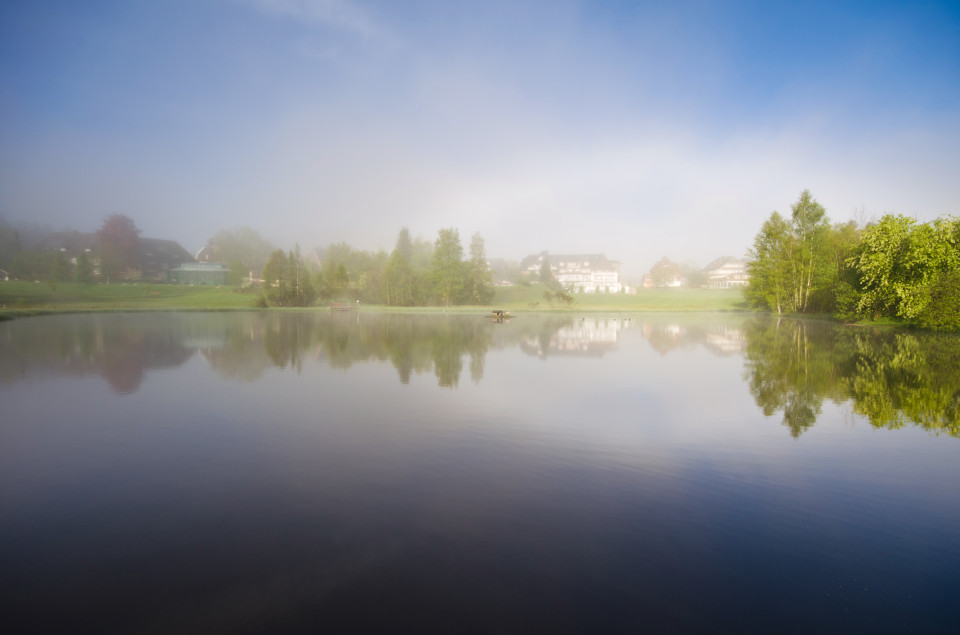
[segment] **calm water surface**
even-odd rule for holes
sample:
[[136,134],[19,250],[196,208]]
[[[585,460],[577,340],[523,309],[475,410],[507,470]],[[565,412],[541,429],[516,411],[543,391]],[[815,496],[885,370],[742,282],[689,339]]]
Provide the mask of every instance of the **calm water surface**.
[[0,601],[5,622],[21,624],[22,632],[335,632],[367,630],[468,632],[957,632],[960,606],[960,339],[731,315],[534,316],[497,323],[481,316],[263,313],[59,316],[0,323]]

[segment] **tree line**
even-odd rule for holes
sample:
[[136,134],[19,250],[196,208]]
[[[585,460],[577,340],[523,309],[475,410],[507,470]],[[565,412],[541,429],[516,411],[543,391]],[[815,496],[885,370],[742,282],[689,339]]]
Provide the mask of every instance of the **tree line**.
[[[344,301],[401,306],[487,304],[493,299],[492,274],[486,258],[484,241],[478,232],[472,236],[468,254],[464,253],[458,229],[442,228],[434,242],[411,237],[408,228],[401,229],[392,253],[356,250],[342,242],[330,245],[315,258],[304,258],[298,245],[294,250],[277,249],[251,228],[218,231],[205,248],[209,259],[226,264],[229,269],[228,285],[240,287],[251,272],[263,279],[258,302],[261,306],[308,306],[320,301]],[[77,257],[68,260],[61,250],[41,251],[23,247],[19,230],[0,221],[0,269],[14,279],[47,280],[53,289],[58,282],[86,283],[115,280],[135,281],[140,279],[139,230],[133,220],[121,213],[107,216],[90,249],[79,249]],[[52,231],[44,229],[29,241],[37,243]]]
[[792,207],[788,218],[775,210],[760,228],[749,254],[750,283],[745,290],[747,301],[754,307],[781,313],[829,313],[844,321],[891,318],[913,325],[936,330],[960,330],[960,219],[947,216],[924,223],[903,215],[889,214],[861,228],[853,221],[832,225],[822,206],[805,189]]
[[465,257],[458,230],[453,228],[441,229],[433,243],[411,238],[408,228],[401,228],[392,253],[357,251],[342,243],[331,245],[325,252],[320,268],[306,264],[298,248],[288,251],[274,250],[263,269],[263,292],[260,302],[261,306],[309,306],[318,301],[336,300],[393,306],[415,306],[438,305],[443,306],[488,304],[493,297],[492,277],[487,263],[483,238],[476,232],[471,239],[469,257]]

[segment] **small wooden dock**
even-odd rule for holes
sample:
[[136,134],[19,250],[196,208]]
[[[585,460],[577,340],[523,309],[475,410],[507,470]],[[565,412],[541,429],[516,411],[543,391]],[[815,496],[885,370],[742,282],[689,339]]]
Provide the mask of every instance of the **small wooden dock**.
[[359,309],[359,301],[355,304],[347,302],[331,302],[330,307],[330,311],[351,311]]

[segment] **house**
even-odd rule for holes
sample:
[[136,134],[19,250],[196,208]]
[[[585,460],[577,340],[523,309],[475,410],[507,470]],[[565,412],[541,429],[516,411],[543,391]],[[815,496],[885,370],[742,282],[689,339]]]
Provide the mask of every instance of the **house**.
[[166,278],[169,270],[178,267],[182,264],[195,262],[193,257],[177,241],[149,238],[139,238],[141,275],[144,280],[151,280],[160,281]]
[[604,254],[553,255],[545,251],[539,254],[528,256],[521,261],[521,272],[529,274],[535,280],[539,279],[540,273],[546,260],[556,281],[567,291],[577,293],[620,293],[625,290],[621,279],[621,264],[617,261],[608,260]]
[[749,274],[747,270],[747,260],[725,256],[716,259],[707,265],[703,270],[707,275],[709,288],[730,288],[746,286],[749,281]]
[[[184,263],[194,262],[193,257],[177,241],[139,237],[138,242],[138,253],[140,268],[140,277],[145,280],[156,281],[167,280],[167,271]],[[90,260],[93,276],[100,276],[99,266],[100,240],[98,233],[71,231],[53,233],[47,236],[35,246],[36,250],[42,252],[60,251],[71,264],[75,265],[81,252],[86,253]]]

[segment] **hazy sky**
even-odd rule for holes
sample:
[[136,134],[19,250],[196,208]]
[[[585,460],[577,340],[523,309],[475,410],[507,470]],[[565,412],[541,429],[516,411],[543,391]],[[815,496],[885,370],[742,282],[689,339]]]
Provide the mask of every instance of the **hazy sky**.
[[176,239],[193,252],[220,229],[249,224],[281,246],[313,247],[343,240],[358,248],[391,250],[401,226],[432,240],[440,227],[457,227],[466,246],[475,230],[486,237],[488,256],[518,259],[533,252],[604,252],[635,275],[663,256],[705,264],[719,255],[743,255],[765,217],[774,209],[784,211],[808,187],[834,220],[849,220],[862,205],[868,217],[890,211],[928,219],[960,211],[960,2],[655,2],[336,0],[41,0],[0,3],[0,215],[93,232],[110,213],[127,213],[147,236]]

